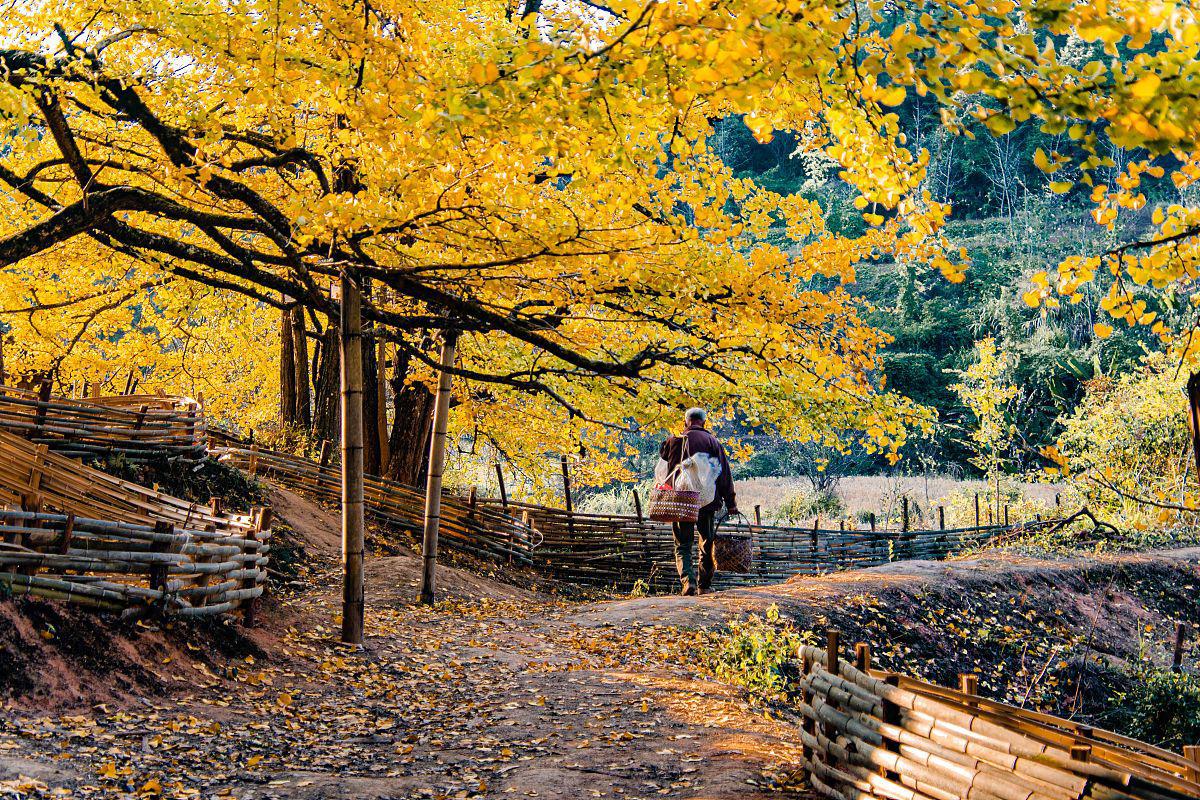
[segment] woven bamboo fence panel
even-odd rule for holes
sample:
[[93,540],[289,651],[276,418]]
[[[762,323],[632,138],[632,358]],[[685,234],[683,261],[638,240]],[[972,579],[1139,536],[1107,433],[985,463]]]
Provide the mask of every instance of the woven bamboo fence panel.
[[[641,579],[657,589],[668,589],[676,584],[671,526],[630,516],[590,514],[498,499],[465,497],[448,493],[443,500],[442,540],[448,547],[494,560],[530,565],[556,578],[580,584],[628,589]],[[781,582],[795,576],[872,566],[905,559],[936,559],[1054,521],[1040,521],[1018,525],[919,531],[834,530],[764,526],[753,526],[754,568],[750,574],[717,573],[716,589]],[[340,497],[340,469],[270,450],[231,445],[212,449],[223,460],[255,474],[268,475],[335,503]],[[424,493],[418,489],[369,475],[365,479],[367,509],[377,520],[416,532],[422,528]]]
[[[449,494],[443,499],[439,540],[446,547],[499,563],[534,564],[530,551],[540,542],[540,536],[526,524],[506,514]],[[341,472],[338,466],[323,465],[295,456],[274,451],[231,446],[213,448],[211,453],[222,461],[256,475],[269,476],[333,504],[341,500]],[[364,496],[367,512],[379,522],[414,532],[423,530],[424,508],[424,491],[372,475],[364,477]]]
[[801,647],[800,682],[804,762],[814,789],[833,800],[963,800],[1076,800],[1093,797],[1103,800],[1171,800],[1200,797],[1199,765],[1180,755],[1122,736],[899,675],[870,669],[862,657],[856,666],[838,658],[835,638],[829,648]]
[[78,461],[50,451],[48,444],[36,444],[0,429],[0,581],[10,592],[67,600],[115,610],[140,606],[184,616],[223,613],[242,607],[261,595],[265,581],[270,535],[268,513],[258,510],[251,514],[227,514],[210,505],[191,503],[84,466]]
[[[718,573],[713,587],[725,588],[781,582],[797,575],[809,575],[881,565],[893,561],[916,559],[941,559],[960,551],[1055,523],[1054,519],[1006,526],[998,525],[951,529],[901,531],[850,530],[753,525],[725,528],[752,534],[753,568],[749,574]],[[542,537],[542,543],[532,554],[534,562],[562,578],[578,582],[626,587],[641,579],[660,589],[676,584],[671,526],[630,516],[586,514],[509,501],[506,505],[493,498],[479,499],[478,504],[524,514]]]
[[73,399],[50,395],[48,382],[37,391],[0,385],[0,428],[39,444],[45,444],[54,452],[77,458],[100,457],[119,452],[128,462],[141,462],[161,458],[196,462],[206,456],[207,434],[205,418],[199,404],[191,399],[151,395],[134,395]]

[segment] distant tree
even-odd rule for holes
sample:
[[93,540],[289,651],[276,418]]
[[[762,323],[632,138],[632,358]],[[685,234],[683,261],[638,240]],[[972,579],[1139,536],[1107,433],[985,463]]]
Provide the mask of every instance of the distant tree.
[[961,381],[950,386],[971,413],[974,419],[968,434],[968,444],[974,455],[971,462],[984,473],[994,492],[996,518],[1000,519],[1001,505],[1000,479],[1009,461],[1008,457],[1017,429],[1009,418],[1009,406],[1018,394],[1017,387],[1010,381],[1011,359],[1009,355],[998,350],[994,339],[988,338],[976,343],[976,362],[960,373]]

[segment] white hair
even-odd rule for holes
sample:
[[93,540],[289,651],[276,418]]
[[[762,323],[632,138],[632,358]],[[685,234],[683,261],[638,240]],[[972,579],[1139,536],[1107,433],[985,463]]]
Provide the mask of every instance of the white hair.
[[706,422],[707,417],[707,413],[704,409],[697,407],[691,407],[685,413],[685,421],[689,423],[697,422],[702,424]]

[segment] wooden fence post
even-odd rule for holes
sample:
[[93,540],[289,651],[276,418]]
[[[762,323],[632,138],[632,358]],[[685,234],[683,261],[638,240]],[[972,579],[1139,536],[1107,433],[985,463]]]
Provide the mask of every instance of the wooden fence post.
[[497,477],[499,490],[502,506],[502,508],[507,509],[508,507],[508,500],[503,472],[501,463],[498,460],[495,464],[495,470]]
[[1189,427],[1191,432],[1192,446],[1197,472],[1198,481],[1200,481],[1200,373],[1191,373],[1187,383],[1187,393],[1189,405]]
[[[883,722],[890,725],[897,726],[901,725],[901,714],[900,707],[893,701],[883,698],[882,703],[882,714]],[[884,747],[887,751],[898,753],[900,748],[899,743],[889,738],[884,738]],[[898,782],[899,777],[897,773],[889,770],[885,767],[879,767],[879,773],[891,780]],[[884,680],[889,686],[898,687],[900,678],[896,675],[889,675]]]
[[[825,667],[827,672],[836,677],[840,674],[839,663],[840,631],[834,629],[827,631],[826,654],[826,662]],[[824,726],[825,735],[831,740],[837,740],[837,730],[833,723],[827,721]]]
[[869,521],[871,533],[876,531],[876,517],[874,512],[869,512]]
[[[816,735],[816,724],[808,715],[804,715],[801,723],[803,730],[815,739]],[[811,682],[807,681],[803,684],[806,688],[802,692],[802,699],[805,705],[811,706],[814,698],[814,694],[811,689]],[[802,673],[807,677],[813,672],[814,666],[809,656],[805,654],[802,658]],[[812,749],[808,744],[804,744],[802,750],[805,760],[811,760],[814,756]]]
[[756,525],[761,526],[762,524],[761,509],[761,505],[756,504],[754,507],[755,523]]
[[980,509],[979,494],[975,493],[974,497],[975,515],[975,527],[978,528],[981,526],[981,520]]
[[1183,753],[1185,758],[1193,764],[1188,777],[1191,781],[1196,781],[1200,780],[1200,746],[1189,745],[1183,747]]
[[866,673],[869,671],[871,662],[870,653],[870,644],[861,642],[855,645],[855,667],[860,671]]
[[1006,503],[1003,507],[1003,512],[1004,526],[1008,528],[1010,524],[1009,515],[1009,507]]
[[573,505],[572,498],[568,459],[565,454],[560,457],[561,470],[563,482],[565,507],[567,514],[568,530],[569,534],[574,535]]
[[434,419],[425,503],[425,521],[422,551],[424,560],[423,579],[419,600],[423,604],[432,605],[435,598],[435,577],[442,488],[442,477],[444,473],[448,415],[452,383],[452,376],[447,368],[453,366],[457,339],[457,331],[443,331],[440,363],[442,367],[439,377],[438,391],[434,411]]
[[341,370],[342,525],[343,543],[343,600],[342,641],[349,644],[361,645],[364,625],[364,588],[363,567],[365,524],[363,459],[363,391],[361,301],[360,289],[344,271],[339,281]]
[[945,511],[944,506],[939,506],[938,508],[939,530],[945,530]]
[[38,405],[35,416],[35,436],[41,436],[45,424],[47,412],[47,406],[50,400],[51,388],[51,381],[47,378],[43,378],[39,386],[38,399]]
[[906,494],[902,498],[902,519],[901,523],[902,527],[902,532],[908,532],[910,528],[909,505],[909,500]]
[[1176,627],[1173,652],[1172,665],[1173,672],[1181,672],[1182,666],[1183,652],[1187,634],[1188,624],[1184,622],[1177,622]]
[[644,522],[643,512],[640,497],[636,489],[631,492],[632,494],[636,517],[639,524]]

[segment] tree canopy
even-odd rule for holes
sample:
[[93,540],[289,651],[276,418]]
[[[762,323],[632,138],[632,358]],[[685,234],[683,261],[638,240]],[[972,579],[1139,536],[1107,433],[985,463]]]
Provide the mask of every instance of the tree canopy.
[[[237,4],[151,2],[25,5],[9,12],[0,107],[11,126],[0,159],[4,214],[0,227],[0,280],[18,313],[4,316],[30,368],[101,369],[96,355],[72,361],[63,352],[108,353],[133,327],[171,346],[140,349],[143,358],[181,370],[180,297],[196,297],[194,324],[224,329],[231,353],[257,349],[267,309],[303,305],[318,327],[337,316],[326,289],[335,276],[348,272],[368,294],[363,316],[411,365],[408,381],[426,380],[433,365],[432,331],[460,331],[460,425],[480,427],[503,452],[573,450],[615,424],[661,425],[689,403],[712,405],[802,439],[859,430],[870,445],[893,451],[928,415],[881,384],[879,351],[888,338],[867,324],[863,304],[847,290],[860,264],[887,257],[961,281],[968,260],[942,234],[950,209],[924,186],[929,151],[907,143],[895,109],[912,95],[933,98],[949,131],[973,118],[998,135],[1031,118],[1073,143],[1038,159],[1068,189],[1105,163],[1096,146],[1103,137],[1146,151],[1114,189],[1093,188],[1098,221],[1139,202],[1138,179],[1169,167],[1180,185],[1194,179],[1196,20],[1186,5],[1063,3],[840,3],[773,0],[524,4],[486,3],[470,9],[402,0],[246,0]],[[801,151],[823,155],[853,192],[863,225],[831,230],[819,203],[741,179],[710,147],[716,122],[733,116],[764,142],[777,130],[794,131]],[[1190,280],[1197,211],[1165,209],[1151,237],[1060,266],[1056,280],[1042,279],[1026,301],[1052,305],[1056,291],[1071,297],[1106,262],[1132,281],[1164,287]],[[1060,57],[1056,42],[1071,32],[1105,45],[1113,58],[1079,65]],[[1155,323],[1117,290],[1107,308],[1122,319]],[[217,381],[261,385],[254,370],[230,366]],[[109,327],[85,324],[108,314]]]

